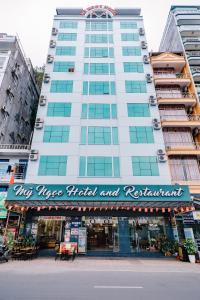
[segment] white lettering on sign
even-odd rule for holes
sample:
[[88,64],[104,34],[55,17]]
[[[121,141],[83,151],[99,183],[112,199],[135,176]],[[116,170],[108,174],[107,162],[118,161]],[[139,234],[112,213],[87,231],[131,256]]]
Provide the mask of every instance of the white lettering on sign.
[[172,191],[166,191],[161,188],[161,189],[154,191],[156,190],[150,190],[150,189],[146,187],[146,188],[140,190],[136,190],[136,187],[134,186],[125,186],[124,189],[125,192],[125,196],[129,196],[135,199],[137,199],[141,197],[180,197],[182,196],[184,191],[183,190],[182,188],[178,188]]
[[50,198],[55,198],[57,196],[59,197],[63,195],[63,191],[61,190],[48,190],[44,185],[40,185],[36,187],[36,191],[37,191],[39,196],[44,196],[47,201]]
[[66,192],[69,197],[72,196],[84,196],[93,197],[97,195],[97,187],[96,187],[93,189],[92,189],[88,187],[84,188],[81,190],[78,189],[80,188],[77,188],[73,185],[69,186],[66,187]]
[[100,192],[100,196],[104,197],[108,197],[106,196],[111,197],[115,197],[119,196],[120,192],[120,188],[117,189],[113,191],[102,191]]
[[33,194],[33,188],[31,187],[28,189],[26,189],[22,186],[24,185],[16,185],[14,188],[14,189],[16,196],[23,196],[27,199],[29,199]]

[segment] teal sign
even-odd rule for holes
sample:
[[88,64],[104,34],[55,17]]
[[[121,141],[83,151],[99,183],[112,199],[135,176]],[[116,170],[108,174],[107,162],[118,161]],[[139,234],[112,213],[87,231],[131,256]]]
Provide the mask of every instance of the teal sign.
[[190,201],[190,195],[189,190],[187,186],[173,185],[77,185],[73,184],[69,185],[29,184],[16,184],[9,187],[7,199],[11,201],[14,200],[20,201],[35,200],[51,200],[59,201],[57,200],[72,201],[141,201]]
[[7,211],[4,205],[6,197],[7,197],[7,192],[0,192],[0,219],[5,219],[7,216]]

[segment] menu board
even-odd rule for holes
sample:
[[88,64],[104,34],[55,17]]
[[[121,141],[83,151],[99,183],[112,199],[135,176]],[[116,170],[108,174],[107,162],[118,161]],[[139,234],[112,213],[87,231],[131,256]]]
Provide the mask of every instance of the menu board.
[[84,253],[86,252],[87,236],[87,232],[86,228],[80,227],[79,230],[78,245],[78,252],[80,253]]

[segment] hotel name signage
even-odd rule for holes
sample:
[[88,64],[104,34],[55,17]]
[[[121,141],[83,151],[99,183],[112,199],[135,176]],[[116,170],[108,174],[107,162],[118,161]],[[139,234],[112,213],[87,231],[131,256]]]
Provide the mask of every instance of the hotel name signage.
[[72,185],[60,185],[38,184],[40,185],[32,184],[16,184],[9,187],[8,193],[7,200],[45,200],[86,201],[190,201],[190,196],[189,191],[187,186],[173,185]]
[[83,10],[82,10],[80,14],[83,15],[84,15],[91,10],[95,10],[95,9],[99,10],[97,9],[103,9],[101,10],[105,9],[112,13],[114,15],[118,14],[117,13],[116,10],[113,9],[108,6],[104,5],[94,5],[96,6],[91,6]]

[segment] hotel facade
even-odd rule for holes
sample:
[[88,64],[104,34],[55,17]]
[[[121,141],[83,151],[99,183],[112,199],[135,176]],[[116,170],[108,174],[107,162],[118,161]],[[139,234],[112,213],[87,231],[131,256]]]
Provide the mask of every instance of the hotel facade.
[[[77,242],[79,252],[94,255],[134,255],[144,253],[149,255],[151,248],[155,253],[155,242],[164,236],[173,240],[179,240],[179,229],[174,214],[192,210],[192,203],[187,185],[180,184],[175,180],[171,180],[172,167],[168,161],[165,146],[166,133],[161,130],[167,126],[162,119],[161,105],[157,101],[154,79],[157,88],[160,83],[156,83],[156,78],[152,68],[155,64],[153,55],[151,65],[143,22],[139,9],[130,8],[114,10],[106,6],[100,5],[86,9],[58,8],[53,22],[45,71],[25,184],[11,186],[8,193],[7,206],[12,209],[21,211],[25,218],[25,232],[34,236],[42,247],[54,247],[56,241]],[[183,56],[177,55],[177,72],[182,72],[186,64]],[[191,83],[191,77],[177,79],[177,84],[187,88]],[[189,105],[196,103],[196,98],[188,98]]]

